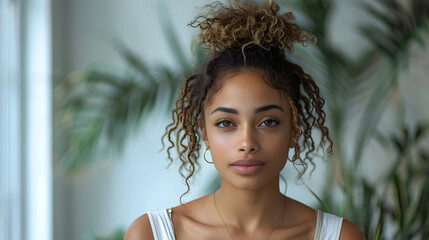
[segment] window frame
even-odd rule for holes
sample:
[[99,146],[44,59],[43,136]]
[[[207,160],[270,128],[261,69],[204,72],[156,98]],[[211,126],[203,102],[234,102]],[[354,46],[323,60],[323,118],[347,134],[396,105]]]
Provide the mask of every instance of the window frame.
[[6,0],[0,2],[0,63],[0,161],[0,239],[41,239],[52,240],[52,139],[52,120],[51,51],[51,0]]

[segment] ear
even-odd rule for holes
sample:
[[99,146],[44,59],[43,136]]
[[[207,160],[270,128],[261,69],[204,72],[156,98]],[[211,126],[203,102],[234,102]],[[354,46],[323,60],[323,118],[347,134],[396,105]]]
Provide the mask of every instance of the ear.
[[301,130],[302,129],[295,129],[293,130],[292,130],[290,138],[289,147],[291,148],[295,148],[295,147],[298,143],[298,141],[301,135],[302,135]]
[[204,119],[200,119],[199,121],[198,119],[198,125],[201,131],[201,135],[202,139],[204,142],[207,148],[208,147],[209,147],[208,137],[207,136],[207,132]]
[[300,125],[299,127],[298,113],[294,103],[291,98],[290,98],[286,96],[286,97],[289,102],[291,122],[291,129],[289,145],[290,148],[295,148],[302,133],[301,130]]
[[289,148],[294,148],[296,145],[296,136],[295,138],[296,134],[294,129],[291,133],[290,138],[289,144]]

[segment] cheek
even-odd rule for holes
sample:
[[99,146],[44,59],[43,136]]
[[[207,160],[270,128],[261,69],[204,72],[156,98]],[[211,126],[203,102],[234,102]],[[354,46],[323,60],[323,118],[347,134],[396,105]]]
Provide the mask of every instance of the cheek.
[[283,159],[287,159],[287,158],[289,151],[290,136],[286,134],[284,135],[280,135],[273,137],[265,139],[263,144],[267,150],[276,155],[280,158]]
[[225,156],[227,152],[233,149],[231,145],[231,140],[228,134],[211,134],[213,135],[209,135],[209,141],[210,147],[212,154],[213,159],[217,159],[222,158]]
[[271,154],[272,166],[279,171],[280,171],[284,168],[288,161],[289,148],[289,144],[288,146],[284,141],[282,142],[276,142],[272,144],[270,149],[266,149],[271,152]]

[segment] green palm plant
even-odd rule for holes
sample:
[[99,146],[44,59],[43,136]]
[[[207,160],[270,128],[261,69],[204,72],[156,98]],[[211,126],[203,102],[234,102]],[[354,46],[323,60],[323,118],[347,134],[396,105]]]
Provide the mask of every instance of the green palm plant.
[[[164,30],[167,34],[170,46],[175,54],[179,69],[174,69],[163,65],[151,66],[142,60],[126,47],[117,43],[117,48],[129,69],[124,73],[120,74],[99,70],[87,70],[70,74],[63,80],[55,84],[54,93],[54,98],[60,100],[54,104],[55,111],[54,115],[55,141],[55,153],[54,158],[61,168],[66,171],[71,172],[78,170],[104,156],[120,153],[126,141],[126,137],[140,125],[145,115],[150,114],[154,109],[155,103],[166,95],[159,96],[160,92],[167,93],[168,100],[166,111],[172,106],[181,85],[186,76],[190,75],[193,67],[191,62],[184,59],[184,54],[178,44],[177,38],[170,24],[164,24]],[[203,53],[202,48],[195,48],[195,64],[202,61]],[[99,155],[101,151],[105,155]]]
[[[383,193],[378,197],[379,203],[380,215],[385,218],[393,220],[394,224],[394,239],[413,239],[417,236],[423,239],[429,239],[429,154],[428,150],[424,145],[423,139],[428,136],[429,130],[429,123],[418,123],[415,129],[405,126],[401,128],[400,132],[387,137],[379,133],[376,136],[378,142],[386,148],[395,153],[396,157],[388,173],[380,184],[385,185]],[[378,224],[382,224],[382,219],[380,219]],[[375,192],[374,185],[371,191]]]
[[[358,56],[348,57],[327,38],[328,24],[335,6],[333,0],[316,0],[284,1],[278,0],[280,4],[286,5],[290,3],[308,20],[301,25],[317,37],[318,43],[313,47],[296,49],[297,59],[319,82],[326,97],[331,134],[336,144],[335,152],[326,184],[340,190],[344,194],[341,201],[333,197],[333,188],[327,188],[321,198],[321,209],[346,217],[359,225],[365,232],[368,239],[378,239],[383,237],[384,221],[397,223],[398,229],[394,239],[405,239],[411,236],[427,236],[427,230],[419,231],[419,227],[427,227],[427,204],[429,189],[427,181],[421,185],[421,178],[414,178],[415,167],[411,167],[407,174],[399,174],[400,167],[392,168],[383,181],[382,188],[391,189],[388,193],[396,192],[397,200],[393,205],[386,200],[387,194],[380,194],[380,186],[366,181],[357,170],[361,165],[362,156],[366,149],[368,140],[377,138],[387,151],[398,142],[397,138],[386,138],[376,132],[384,107],[388,100],[393,99],[399,109],[397,123],[401,127],[405,113],[401,102],[398,81],[398,74],[407,69],[409,58],[410,46],[417,43],[424,47],[424,38],[428,33],[429,5],[427,1],[410,0],[410,10],[395,0],[382,0],[372,4],[362,4],[358,7],[374,18],[374,24],[359,27],[360,34],[372,45]],[[64,169],[71,171],[79,169],[97,159],[97,149],[120,151],[125,143],[125,139],[144,119],[145,115],[150,113],[160,97],[159,91],[167,92],[171,107],[182,81],[192,72],[192,64],[186,60],[172,28],[168,22],[164,22],[164,29],[179,66],[178,70],[164,66],[150,66],[122,45],[118,47],[129,69],[123,75],[96,70],[87,70],[78,75],[73,74],[56,84],[54,94],[59,101],[55,105],[56,138],[62,141],[55,141],[56,159]],[[351,114],[363,105],[364,109],[361,114],[355,140],[351,142],[345,136]],[[405,153],[409,147],[402,146],[397,152],[398,158],[405,162],[414,161]],[[415,195],[408,191],[413,181],[419,182]],[[203,54],[202,49],[197,49],[195,63],[201,62]],[[404,206],[404,199],[418,207],[411,209]],[[343,150],[352,143],[353,154],[348,154]],[[424,154],[419,157],[421,164],[428,164]],[[427,129],[423,125],[418,129]],[[418,194],[418,198],[410,197]]]
[[[423,35],[429,28],[429,3],[421,1],[410,1],[412,7],[411,12],[394,0],[385,0],[379,1],[379,5],[361,4],[362,8],[374,18],[379,27],[375,24],[360,27],[360,33],[373,45],[358,56],[352,59],[343,54],[331,42],[327,41],[327,26],[334,2],[327,0],[305,0],[297,2],[296,6],[309,20],[305,27],[320,39],[315,49],[316,54],[310,55],[306,52],[298,52],[303,64],[312,65],[308,69],[319,66],[315,73],[328,99],[328,113],[331,132],[336,144],[334,157],[328,170],[336,172],[327,173],[326,186],[338,186],[334,188],[326,188],[322,197],[316,197],[321,200],[321,208],[327,211],[332,212],[350,219],[362,227],[368,239],[377,239],[383,236],[382,224],[388,217],[385,207],[387,199],[376,194],[382,185],[375,185],[367,182],[358,171],[367,142],[373,138],[387,101],[392,98],[397,105],[398,111],[398,125],[402,124],[405,113],[399,97],[398,80],[398,74],[408,66],[410,46],[416,42],[425,47]],[[360,122],[354,143],[346,140],[345,135],[350,133],[346,128],[347,118],[356,111],[355,105],[364,106],[364,110],[360,116]],[[407,210],[402,203],[394,205],[402,215],[397,214],[390,218],[391,222],[400,222],[395,239],[407,239],[411,235],[399,216],[403,216]],[[400,200],[404,194],[410,194],[397,187],[402,186],[404,179],[397,177],[390,177],[399,169],[392,169],[383,182],[386,186],[394,183]],[[340,189],[343,194],[343,200],[339,202],[334,196],[335,189]],[[416,187],[415,191],[421,192],[420,199],[427,199],[427,190]],[[344,149],[352,143],[353,148],[353,155],[345,154]],[[406,227],[426,226],[426,220],[418,223],[413,222]],[[397,157],[402,156],[403,152],[398,152]],[[416,217],[417,212],[412,212],[412,216]],[[315,55],[320,59],[315,61]],[[411,180],[407,180],[409,186]],[[421,235],[426,236],[424,231]],[[383,69],[384,71],[373,71]]]

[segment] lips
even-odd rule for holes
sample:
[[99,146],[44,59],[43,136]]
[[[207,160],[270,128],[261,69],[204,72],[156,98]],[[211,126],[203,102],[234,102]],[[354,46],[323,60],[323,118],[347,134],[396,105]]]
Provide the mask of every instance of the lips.
[[258,172],[262,169],[265,164],[263,161],[256,160],[252,159],[241,159],[243,160],[238,160],[234,162],[231,164],[230,165],[237,173],[245,175],[249,175],[254,174]]
[[241,160],[238,160],[232,163],[231,166],[241,166],[258,165],[262,165],[266,164],[262,161],[251,159],[245,159]]

